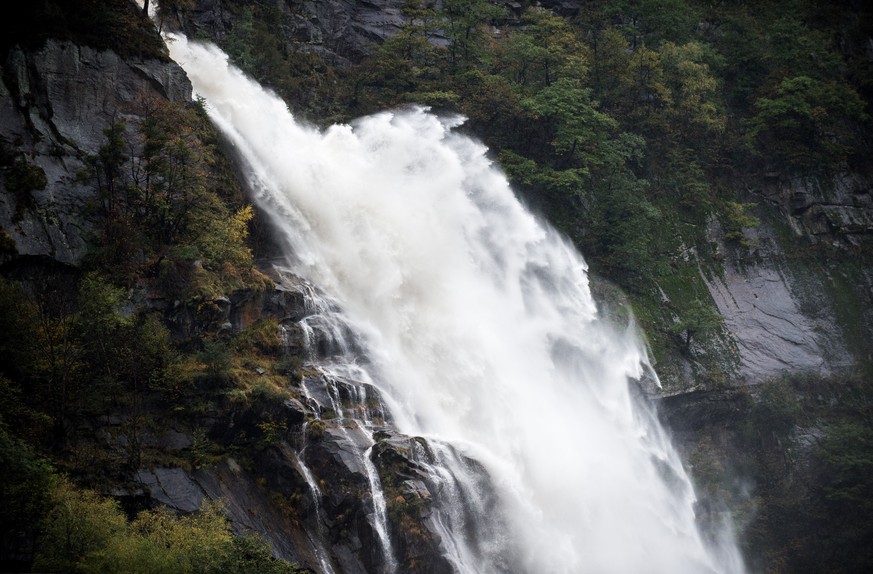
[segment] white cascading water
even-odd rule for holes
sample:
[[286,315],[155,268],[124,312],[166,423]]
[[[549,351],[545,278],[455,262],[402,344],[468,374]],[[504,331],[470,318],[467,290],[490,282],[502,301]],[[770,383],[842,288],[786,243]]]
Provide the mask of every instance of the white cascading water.
[[[729,535],[707,543],[695,524],[693,488],[673,448],[649,410],[633,397],[628,379],[639,379],[647,367],[645,352],[632,327],[617,330],[600,319],[589,291],[585,263],[567,242],[523,208],[481,144],[453,131],[462,120],[439,118],[419,108],[376,115],[320,132],[296,123],[283,102],[232,67],[219,49],[174,36],[169,42],[172,57],[187,71],[197,94],[205,98],[209,115],[235,147],[261,206],[275,218],[287,242],[291,270],[334,298],[359,334],[357,343],[367,355],[367,367],[399,432],[427,438],[434,454],[433,481],[463,508],[441,514],[445,551],[459,572],[615,573],[742,573],[743,563]],[[482,483],[469,470],[471,459],[486,469],[501,518],[475,506],[484,499],[473,495]],[[499,560],[503,548],[513,550],[512,561]]]

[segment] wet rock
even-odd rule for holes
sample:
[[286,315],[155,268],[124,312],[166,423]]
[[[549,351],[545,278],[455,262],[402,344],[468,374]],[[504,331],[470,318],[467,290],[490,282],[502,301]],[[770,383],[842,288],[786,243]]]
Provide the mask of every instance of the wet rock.
[[421,461],[433,461],[433,455],[424,439],[391,433],[386,430],[381,433],[379,442],[373,447],[372,458],[382,478],[389,513],[391,536],[396,548],[397,557],[403,571],[439,574],[454,572],[454,568],[445,556],[438,520],[433,510],[434,494],[427,482],[430,477]]
[[363,460],[363,452],[370,446],[370,440],[354,420],[343,419],[333,419],[327,423],[323,437],[318,446],[320,450],[334,458],[335,462],[343,467],[341,472],[354,478],[354,480],[366,481],[367,473]]
[[288,412],[287,415],[290,422],[295,423],[302,423],[308,413],[308,411],[304,405],[298,400],[294,398],[288,398],[283,403]]
[[311,313],[306,308],[304,296],[301,291],[289,287],[280,283],[265,297],[264,304],[265,311],[268,312],[284,321],[290,321],[295,322],[300,320]]

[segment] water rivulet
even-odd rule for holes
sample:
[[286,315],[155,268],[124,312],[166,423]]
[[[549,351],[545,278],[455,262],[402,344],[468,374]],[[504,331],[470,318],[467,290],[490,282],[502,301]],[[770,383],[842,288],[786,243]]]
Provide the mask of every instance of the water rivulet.
[[[172,57],[185,68],[215,123],[234,145],[259,205],[274,218],[287,248],[288,268],[312,286],[313,315],[302,324],[319,359],[301,384],[312,409],[344,422],[329,431],[344,434],[369,486],[370,513],[380,572],[403,572],[391,532],[395,529],[373,461],[388,429],[413,437],[404,448],[416,462],[417,485],[432,502],[428,524],[448,564],[458,572],[647,573],[742,572],[742,563],[728,537],[702,537],[695,521],[693,487],[675,452],[649,410],[636,399],[629,383],[648,369],[644,350],[631,327],[616,330],[600,318],[589,291],[585,263],[566,241],[523,208],[481,144],[453,131],[462,119],[437,117],[419,109],[383,113],[318,132],[296,123],[283,102],[227,64],[226,56],[214,47],[190,43],[178,36],[170,42]],[[318,499],[318,484],[311,484],[313,498]]]

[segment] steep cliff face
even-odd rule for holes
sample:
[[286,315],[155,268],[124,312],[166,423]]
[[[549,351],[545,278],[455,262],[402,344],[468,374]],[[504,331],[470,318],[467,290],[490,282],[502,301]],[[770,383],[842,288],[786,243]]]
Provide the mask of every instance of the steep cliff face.
[[[6,249],[19,255],[47,256],[62,263],[74,265],[79,264],[94,240],[93,205],[97,200],[95,187],[80,176],[89,156],[95,156],[106,139],[103,131],[118,121],[127,123],[130,133],[140,121],[144,103],[152,97],[189,102],[192,89],[183,71],[176,64],[149,60],[124,60],[112,51],[99,51],[64,41],[50,40],[36,52],[13,49],[3,65],[0,89],[0,142],[4,149],[4,176],[0,182],[0,225],[15,245]],[[32,178],[10,177],[19,172],[34,174]]]
[[[404,0],[383,0],[362,2],[351,0],[343,0],[335,2],[316,2],[298,1],[276,2],[275,23],[283,34],[281,39],[287,48],[304,52],[315,52],[334,64],[347,64],[351,61],[356,61],[369,54],[370,49],[399,32],[409,19],[403,14]],[[234,10],[221,0],[209,0],[205,2],[198,2],[196,8],[184,17],[184,25],[187,33],[193,37],[200,33],[221,42],[241,23],[238,19],[239,9]]]
[[[269,540],[276,555],[318,571],[373,572],[384,560],[372,523],[371,488],[361,455],[371,438],[361,433],[353,420],[341,418],[333,409],[328,382],[314,375],[301,375],[301,368],[285,371],[287,392],[242,403],[220,399],[204,413],[179,418],[160,397],[148,392],[135,411],[123,405],[77,419],[73,448],[105,453],[94,472],[111,475],[123,460],[142,462],[114,477],[115,486],[101,485],[133,509],[161,504],[186,514],[198,510],[205,499],[221,499],[237,533],[259,532]],[[0,91],[0,140],[3,162],[0,180],[0,227],[3,233],[2,261],[5,270],[29,266],[25,276],[57,273],[55,264],[78,270],[97,243],[106,215],[100,212],[100,185],[83,172],[101,163],[107,128],[124,124],[123,141],[132,142],[129,154],[141,148],[139,129],[154,101],[191,102],[191,83],[175,63],[126,57],[65,41],[49,40],[36,51],[14,47],[3,64]],[[299,321],[312,314],[300,285],[280,286],[265,292],[246,290],[229,292],[205,301],[168,301],[146,281],[138,284],[125,312],[132,314],[158,312],[174,340],[199,342],[203,336],[236,335],[260,320],[276,320],[285,338],[285,348],[272,359],[300,364],[305,353]],[[384,443],[373,468],[392,484],[390,507],[399,518],[391,528],[400,545],[395,556],[413,572],[451,572],[441,553],[439,536],[425,524],[431,497],[425,485],[409,474],[415,465],[407,449]],[[366,405],[347,392],[337,397],[345,407],[356,412],[381,403],[374,389]],[[74,280],[59,279],[58,289],[75,290]],[[256,386],[265,369],[252,369],[248,375]],[[393,435],[388,429],[379,440],[412,441]],[[226,453],[242,448],[241,463]],[[406,468],[408,486],[396,473]],[[317,398],[305,399],[310,390]]]
[[[289,395],[244,406],[227,401],[191,420],[169,419],[137,436],[141,448],[171,454],[169,462],[142,464],[118,495],[147,504],[162,503],[186,513],[198,509],[204,498],[222,498],[238,532],[251,529],[266,534],[277,554],[320,571],[373,572],[384,559],[379,550],[379,535],[373,527],[370,477],[359,455],[374,440],[370,457],[387,497],[388,524],[399,560],[407,572],[449,572],[432,508],[432,489],[422,469],[429,456],[426,442],[394,433],[388,425],[373,437],[365,437],[352,419],[335,411],[335,399],[349,412],[378,412],[379,400],[372,388],[364,401],[351,390],[331,390],[329,383],[299,364],[289,371]],[[747,231],[753,247],[726,245],[716,222],[707,233],[723,263],[700,271],[736,352],[734,385],[754,385],[799,372],[825,378],[871,364],[869,342],[873,336],[873,273],[869,257],[873,220],[870,179],[850,174],[833,179],[765,180],[749,199],[758,202],[762,225]],[[37,51],[13,49],[3,64],[0,91],[0,135],[2,170],[0,199],[0,264],[26,257],[47,257],[66,265],[79,266],[96,239],[92,205],[99,199],[95,185],[79,176],[106,141],[104,129],[123,120],[132,139],[142,118],[142,103],[151,98],[188,102],[192,86],[176,64],[127,58],[64,41],[50,41]],[[316,53],[340,66],[360,59],[408,23],[401,0],[279,3],[277,7],[285,49]],[[259,319],[274,318],[289,338],[285,356],[300,364],[304,355],[300,321],[310,313],[302,286],[280,286],[265,293],[237,292],[194,304],[150,300],[145,290],[139,304],[160,312],[179,340],[221,332],[239,333]],[[662,410],[692,457],[708,444],[723,444],[736,460],[745,444],[743,422],[761,414],[753,406],[759,397],[729,390],[699,390],[688,368],[686,387],[696,389],[662,401]],[[187,30],[223,41],[239,22],[222,0],[204,0],[183,20]],[[85,424],[93,444],[126,457],[131,439],[126,411]],[[797,426],[804,438],[799,450],[805,458],[816,444],[815,423]],[[761,430],[767,456],[784,457],[779,437]],[[211,464],[200,461],[204,439],[223,449]],[[569,16],[579,11],[579,2],[543,2]],[[814,384],[803,392],[812,403],[818,400]],[[842,405],[840,389],[823,399]],[[152,415],[163,417],[165,405],[154,403]],[[279,429],[268,441],[264,429]],[[251,368],[251,381],[264,375]],[[504,3],[517,13],[520,3]]]
[[[705,237],[717,259],[701,258],[698,263],[711,300],[706,303],[718,310],[724,327],[707,344],[697,340],[692,349],[670,348],[663,364],[667,391],[652,390],[655,395],[701,388],[700,381],[710,377],[715,366],[717,380],[731,384],[755,384],[789,373],[832,374],[865,366],[870,360],[859,340],[873,333],[870,312],[869,273],[848,269],[839,262],[848,262],[869,251],[873,229],[873,202],[869,177],[857,174],[786,179],[776,172],[762,175],[742,175],[735,185],[748,188],[748,201],[756,204],[761,226],[744,230],[750,240],[748,249],[724,242],[725,232],[717,221],[711,221]],[[416,22],[417,15],[404,9],[404,2],[341,2],[323,3],[279,2],[270,18],[276,25],[283,53],[314,53],[341,67],[362,60],[387,39]],[[183,26],[191,35],[205,35],[222,44],[245,24],[243,11],[218,0],[210,0],[181,15]],[[510,32],[523,8],[520,2],[491,2],[504,9],[502,22]],[[583,8],[580,2],[542,2],[538,4],[570,19]],[[685,245],[686,253],[667,255],[697,261],[699,248]],[[428,40],[436,46],[448,42],[439,28],[432,29]],[[860,310],[857,319],[844,320],[841,310],[847,303]],[[444,6],[438,2],[429,7],[440,9]],[[671,325],[657,326],[668,331]]]
[[[398,34],[416,18],[414,6],[404,0],[341,0],[330,2],[317,2],[288,0],[276,3],[273,17],[281,35],[281,40],[287,50],[318,54],[331,64],[345,65],[359,61],[386,40]],[[194,10],[180,15],[184,29],[190,36],[205,35],[221,44],[241,23],[239,17],[240,10],[221,0],[198,1]],[[580,2],[551,0],[536,3],[569,18],[580,11]],[[496,1],[492,3],[506,9],[506,18],[515,19],[522,13],[523,3],[511,1]],[[440,30],[434,30],[429,40],[439,45],[445,45],[449,42]],[[442,9],[444,2],[426,2],[425,7]]]
[[[160,503],[183,513],[196,512],[205,499],[221,500],[236,533],[258,532],[270,542],[276,555],[316,571],[360,574],[379,571],[389,559],[377,526],[373,497],[384,498],[386,533],[394,544],[389,556],[408,572],[437,573],[454,571],[445,557],[436,516],[432,509],[434,486],[422,464],[432,457],[425,439],[402,436],[392,429],[391,420],[376,388],[365,382],[327,375],[318,369],[321,361],[331,359],[339,346],[329,332],[310,326],[322,320],[312,308],[312,287],[289,275],[276,275],[277,287],[264,293],[239,292],[230,295],[218,314],[203,315],[175,310],[176,326],[185,332],[210,332],[227,325],[237,333],[263,318],[278,321],[284,344],[277,357],[298,365],[285,373],[285,389],[277,395],[251,394],[244,402],[219,398],[205,413],[179,419],[174,417],[146,423],[135,440],[141,449],[184,459],[208,443],[222,455],[190,466],[148,464],[137,469],[129,487],[117,493],[132,501],[145,498],[146,504]],[[133,437],[122,423],[129,412],[99,421],[91,431],[103,448],[122,451]],[[254,385],[266,374],[255,369],[246,375]],[[149,409],[154,416],[168,417],[155,403]],[[380,423],[376,434],[364,429],[364,424]]]
[[[765,183],[753,196],[759,203],[761,225],[747,230],[750,240],[749,249],[732,249],[721,243],[719,249],[724,255],[723,265],[704,278],[729,333],[738,348],[740,378],[748,384],[756,384],[785,374],[804,373],[826,377],[869,366],[870,357],[863,342],[873,336],[871,276],[866,264],[873,236],[870,181],[860,175],[843,175],[828,179],[807,179]],[[718,245],[723,234],[716,223],[708,232],[708,239]]]

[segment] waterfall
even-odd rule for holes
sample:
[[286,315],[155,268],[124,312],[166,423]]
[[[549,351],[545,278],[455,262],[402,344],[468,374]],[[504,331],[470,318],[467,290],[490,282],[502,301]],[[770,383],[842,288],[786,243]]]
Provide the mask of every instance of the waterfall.
[[628,380],[644,377],[648,363],[633,326],[617,329],[601,319],[590,293],[585,262],[561,236],[523,208],[481,144],[455,131],[464,118],[438,117],[421,108],[382,113],[321,131],[297,123],[283,102],[232,67],[219,49],[174,36],[169,42],[172,57],[187,71],[197,94],[205,99],[209,116],[233,144],[260,206],[273,217],[286,243],[289,268],[331,298],[351,328],[309,324],[307,337],[326,329],[336,333],[333,355],[340,358],[353,351],[366,356],[365,372],[379,392],[393,427],[407,435],[425,437],[421,463],[443,495],[443,510],[437,517],[445,551],[460,572],[626,573],[743,572],[742,561],[728,534],[716,542],[702,537],[694,517],[695,491],[673,447],[650,411],[636,399]]

